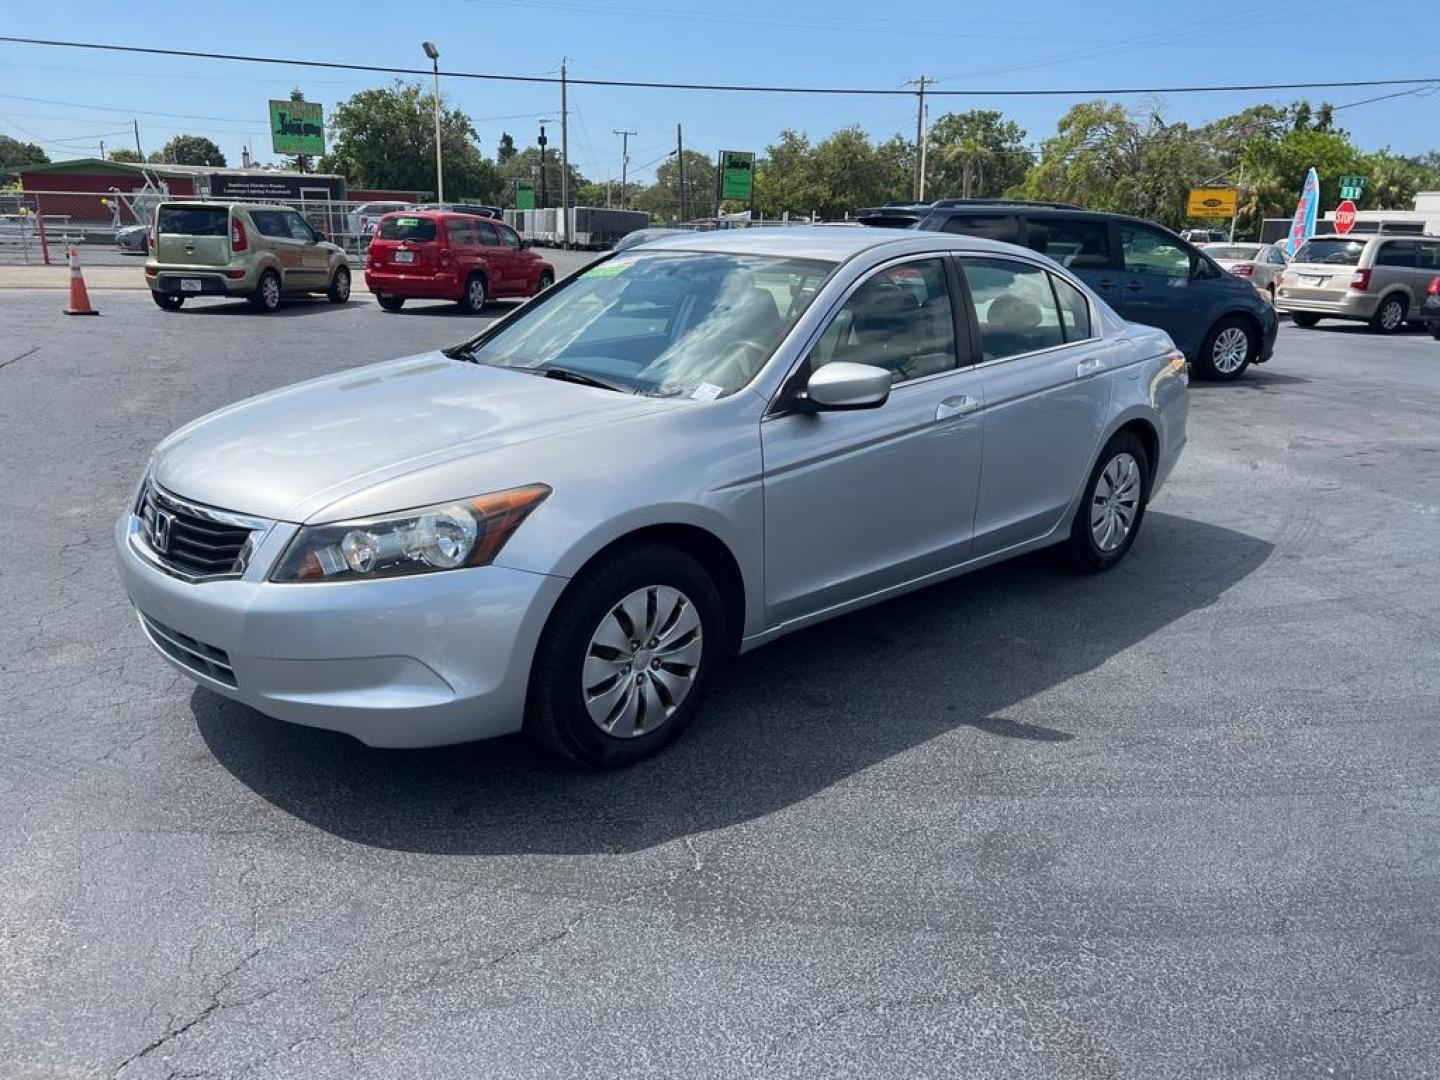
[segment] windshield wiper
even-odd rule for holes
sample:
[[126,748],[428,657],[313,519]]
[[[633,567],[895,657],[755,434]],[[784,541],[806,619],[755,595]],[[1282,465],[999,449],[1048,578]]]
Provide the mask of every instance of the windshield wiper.
[[639,394],[640,391],[628,386],[607,380],[586,372],[571,368],[556,366],[548,366],[534,370],[545,377],[628,394]]

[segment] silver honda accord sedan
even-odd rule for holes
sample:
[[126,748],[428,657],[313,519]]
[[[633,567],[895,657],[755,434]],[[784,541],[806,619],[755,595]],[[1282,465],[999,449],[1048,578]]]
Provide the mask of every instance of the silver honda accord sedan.
[[903,231],[800,227],[661,238],[592,265],[455,347],[364,367],[264,394],[191,422],[160,443],[116,535],[122,579],[149,642],[193,681],[279,719],[346,732],[375,747],[427,747],[527,730],[556,751],[589,765],[623,765],[663,746],[694,718],[718,667],[729,657],[816,622],[1033,549],[1058,545],[1081,570],[1108,570],[1125,556],[1185,442],[1188,376],[1184,359],[1163,332],[1125,322],[1058,264],[1025,249],[975,238]]

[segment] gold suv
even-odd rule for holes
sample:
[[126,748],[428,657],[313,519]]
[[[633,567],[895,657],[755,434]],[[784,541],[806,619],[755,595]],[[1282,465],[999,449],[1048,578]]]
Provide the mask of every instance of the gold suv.
[[332,303],[342,304],[349,299],[351,276],[343,249],[327,241],[295,210],[281,205],[192,201],[162,203],[155,212],[145,278],[157,305],[166,310],[177,310],[191,296],[222,296],[247,299],[254,308],[273,312],[286,295],[324,293]]

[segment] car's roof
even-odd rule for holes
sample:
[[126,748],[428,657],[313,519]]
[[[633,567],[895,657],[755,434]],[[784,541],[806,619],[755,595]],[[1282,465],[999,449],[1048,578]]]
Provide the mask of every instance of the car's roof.
[[716,230],[659,237],[630,249],[624,253],[664,250],[709,251],[737,254],[767,255],[841,262],[871,250],[888,246],[933,249],[997,251],[1015,250],[1013,245],[965,235],[884,228],[854,228],[818,225],[765,227]]

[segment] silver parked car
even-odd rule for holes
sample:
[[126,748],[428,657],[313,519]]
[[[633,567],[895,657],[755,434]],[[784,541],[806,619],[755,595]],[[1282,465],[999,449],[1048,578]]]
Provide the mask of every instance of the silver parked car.
[[1106,570],[1124,557],[1185,442],[1188,372],[1164,332],[1125,322],[1054,261],[1008,244],[940,233],[822,228],[726,231],[666,238],[590,266],[459,345],[310,381],[240,403],[189,424],[161,442],[116,532],[122,580],[151,644],[195,682],[281,719],[347,732],[376,747],[430,746],[528,730],[554,749],[590,765],[624,764],[660,747],[692,720],[721,661],[805,626],[1030,550],[1059,544],[1081,569]]
[[1286,258],[1279,248],[1271,244],[1252,243],[1204,244],[1205,253],[1231,274],[1246,279],[1273,304],[1276,296],[1277,280],[1286,267]]

